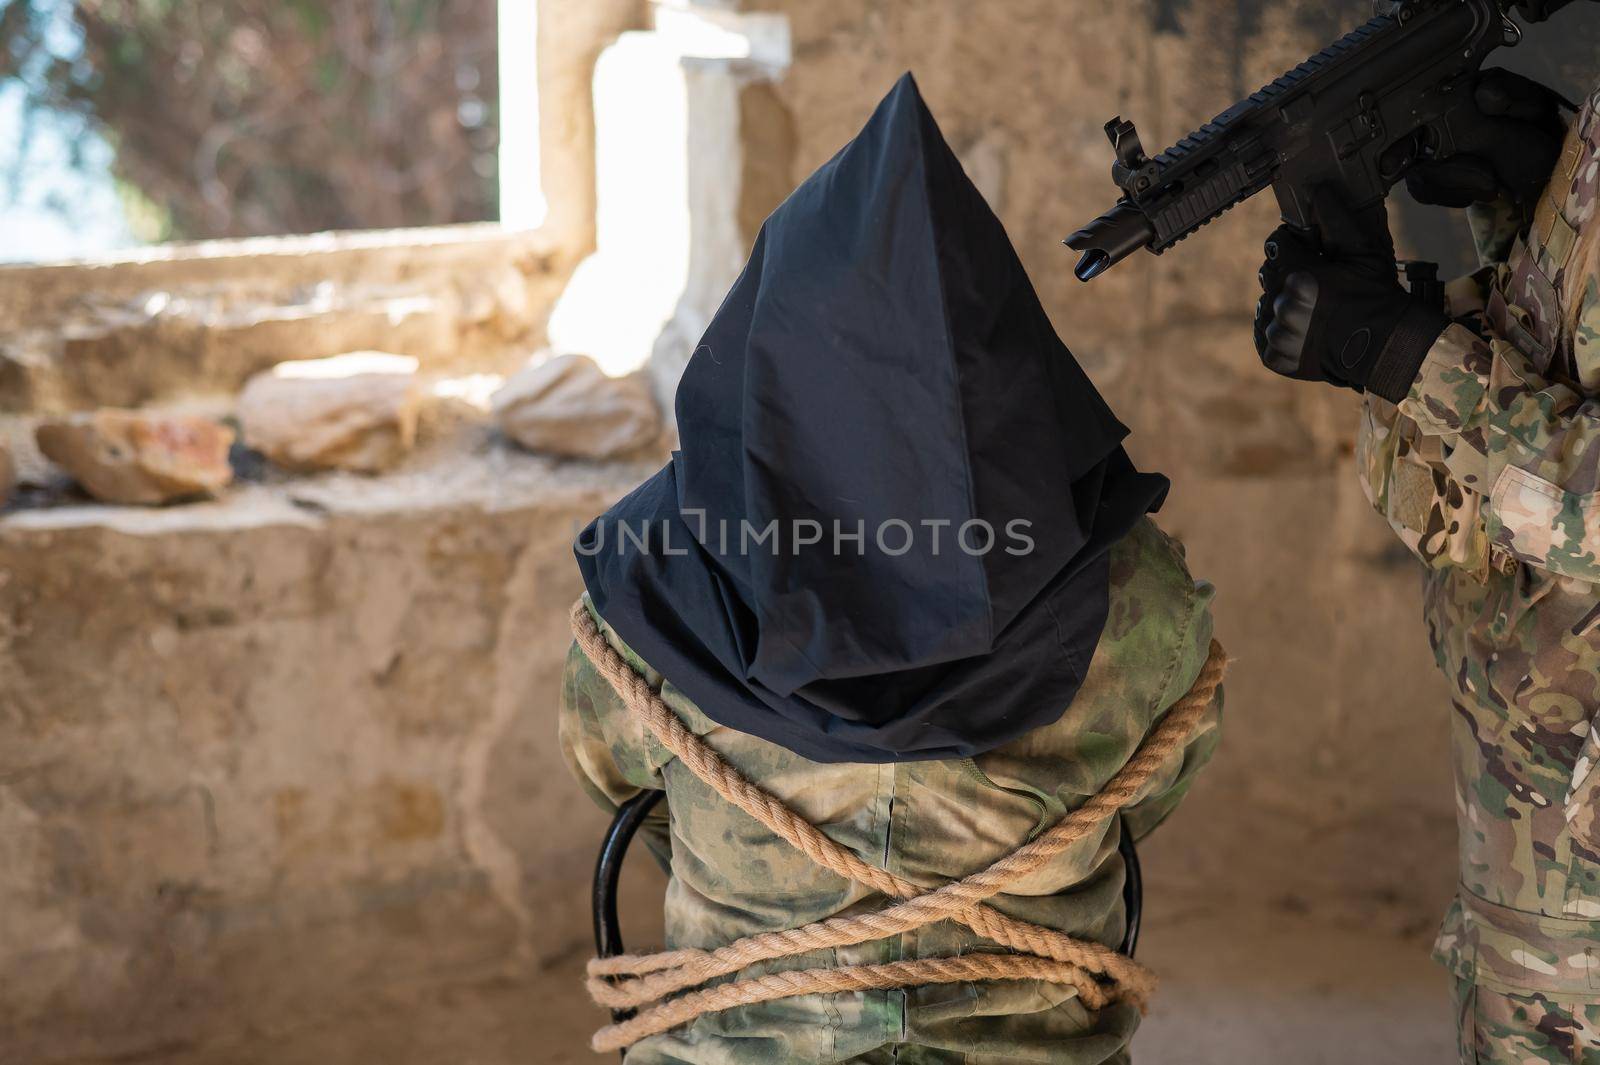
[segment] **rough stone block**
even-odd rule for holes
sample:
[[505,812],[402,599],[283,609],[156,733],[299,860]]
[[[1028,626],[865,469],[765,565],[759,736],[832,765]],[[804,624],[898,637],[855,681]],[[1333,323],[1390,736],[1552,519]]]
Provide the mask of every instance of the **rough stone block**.
[[250,380],[238,399],[237,412],[245,443],[287,469],[301,471],[340,469],[373,474],[393,467],[414,447],[422,395],[415,359],[379,352],[355,352],[324,359],[285,362]]
[[90,414],[45,420],[36,428],[35,439],[44,455],[65,469],[90,495],[107,503],[155,504],[218,492],[233,480],[227,454],[235,436],[231,430],[203,417],[107,409]]
[[513,376],[493,397],[493,410],[497,425],[507,436],[530,450],[567,457],[598,459],[611,457],[646,446],[657,438],[661,428],[661,416],[648,385],[639,375],[609,378],[591,358],[569,354],[533,364]]

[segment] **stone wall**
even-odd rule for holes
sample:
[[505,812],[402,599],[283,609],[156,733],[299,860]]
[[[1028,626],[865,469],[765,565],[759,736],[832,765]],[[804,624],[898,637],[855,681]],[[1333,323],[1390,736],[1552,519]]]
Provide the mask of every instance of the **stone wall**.
[[646,472],[645,466],[580,469],[504,450],[377,482],[342,475],[290,488],[247,487],[224,501],[163,510],[75,507],[14,513],[0,524],[0,1062],[13,1065],[172,1054],[218,1035],[272,1034],[371,1009],[421,988],[520,978],[578,949],[587,933],[587,880],[601,820],[563,772],[553,729],[566,641],[565,611],[579,590],[569,546],[575,528]]
[[643,0],[545,5],[540,50],[550,221],[536,234],[506,234],[494,225],[173,245],[90,262],[0,267],[0,439],[35,486],[0,504],[0,1064],[117,1060],[277,1060],[260,1042],[396,1007],[426,993],[486,996],[577,952],[587,935],[587,879],[603,819],[565,777],[553,732],[568,606],[579,590],[569,546],[574,529],[647,474],[652,465],[564,463],[524,453],[488,429],[476,408],[430,405],[418,454],[388,477],[292,476],[247,464],[225,498],[152,510],[94,505],[64,489],[30,442],[39,416],[111,406],[229,413],[242,382],[278,362],[375,348],[414,356],[429,381],[509,372],[543,344],[545,321],[575,264],[594,247],[594,147],[589,79],[601,48],[644,18]]
[[433,369],[503,369],[541,344],[548,311],[583,248],[559,245],[547,234],[506,236],[494,225],[475,226],[211,242],[156,248],[89,264],[0,265],[0,416],[164,403],[238,388],[250,375],[285,359],[315,358],[365,348],[408,352]]

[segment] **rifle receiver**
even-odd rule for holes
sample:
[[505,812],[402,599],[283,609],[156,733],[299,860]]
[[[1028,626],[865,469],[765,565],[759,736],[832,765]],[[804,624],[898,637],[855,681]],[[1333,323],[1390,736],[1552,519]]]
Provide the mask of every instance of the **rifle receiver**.
[[1268,188],[1274,189],[1285,222],[1307,231],[1315,226],[1308,207],[1311,189],[1327,184],[1339,185],[1356,208],[1379,202],[1416,161],[1449,156],[1471,91],[1462,91],[1492,52],[1519,39],[1505,12],[1510,0],[1378,0],[1375,17],[1152,158],[1147,155],[1134,124],[1118,116],[1104,127],[1116,155],[1111,174],[1122,195],[1112,209],[1063,242],[1082,254],[1074,273],[1083,282],[1099,276],[1142,247],[1159,255],[1232,208]]

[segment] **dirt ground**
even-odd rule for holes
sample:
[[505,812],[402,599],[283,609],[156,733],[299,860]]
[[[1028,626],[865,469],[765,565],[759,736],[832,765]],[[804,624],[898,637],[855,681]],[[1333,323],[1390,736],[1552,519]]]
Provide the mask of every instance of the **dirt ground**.
[[[1241,921],[1235,915],[1211,913],[1150,930],[1146,957],[1164,976],[1160,998],[1135,1045],[1135,1061],[1193,1065],[1266,1065],[1292,1061],[1306,1065],[1450,1065],[1455,1059],[1444,975],[1427,960],[1425,943],[1324,926],[1306,917],[1279,916]],[[177,1047],[144,1061],[172,1065],[324,1065],[328,1062],[384,1061],[390,1065],[578,1065],[612,1059],[589,1053],[586,1038],[603,1018],[578,987],[578,959],[529,980],[397,990],[358,1013],[312,1020],[292,1031],[247,1033],[202,1047]],[[1385,974],[1381,990],[1371,985],[1373,972]]]
[[[1450,1065],[1455,1059],[1445,975],[1428,960],[1426,929],[1393,930],[1382,919],[1367,926],[1335,925],[1291,907],[1273,906],[1252,912],[1171,892],[1163,899],[1152,898],[1140,956],[1162,975],[1162,988],[1135,1046],[1135,1062],[1193,1065],[1346,1065]],[[530,977],[424,987],[396,986],[358,1008],[304,1020],[305,1024],[274,1031],[250,1031],[201,1045],[167,1047],[137,1060],[162,1065],[325,1065],[329,1062],[383,1062],[389,1065],[576,1065],[613,1060],[587,1051],[587,1036],[604,1019],[578,986],[582,959],[575,956]],[[630,930],[641,944],[649,938],[660,879],[629,871]]]

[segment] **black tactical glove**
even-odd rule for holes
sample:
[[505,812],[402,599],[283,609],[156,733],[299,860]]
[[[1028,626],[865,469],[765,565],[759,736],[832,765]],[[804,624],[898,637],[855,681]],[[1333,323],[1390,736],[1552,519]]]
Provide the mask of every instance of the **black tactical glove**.
[[1264,293],[1255,312],[1255,344],[1264,366],[1293,379],[1325,381],[1361,392],[1367,390],[1397,403],[1407,395],[1425,356],[1449,322],[1443,310],[1414,299],[1399,283],[1393,244],[1383,203],[1361,212],[1350,210],[1336,190],[1320,189],[1312,197],[1322,248],[1315,247],[1312,238],[1289,226],[1280,227],[1266,242],[1266,261],[1259,274]]
[[1551,89],[1509,71],[1493,68],[1481,72],[1474,87],[1472,112],[1452,128],[1456,142],[1451,156],[1417,164],[1406,177],[1408,191],[1421,204],[1459,208],[1504,197],[1519,205],[1532,203],[1544,189],[1559,158],[1566,131],[1561,112],[1562,98]]

